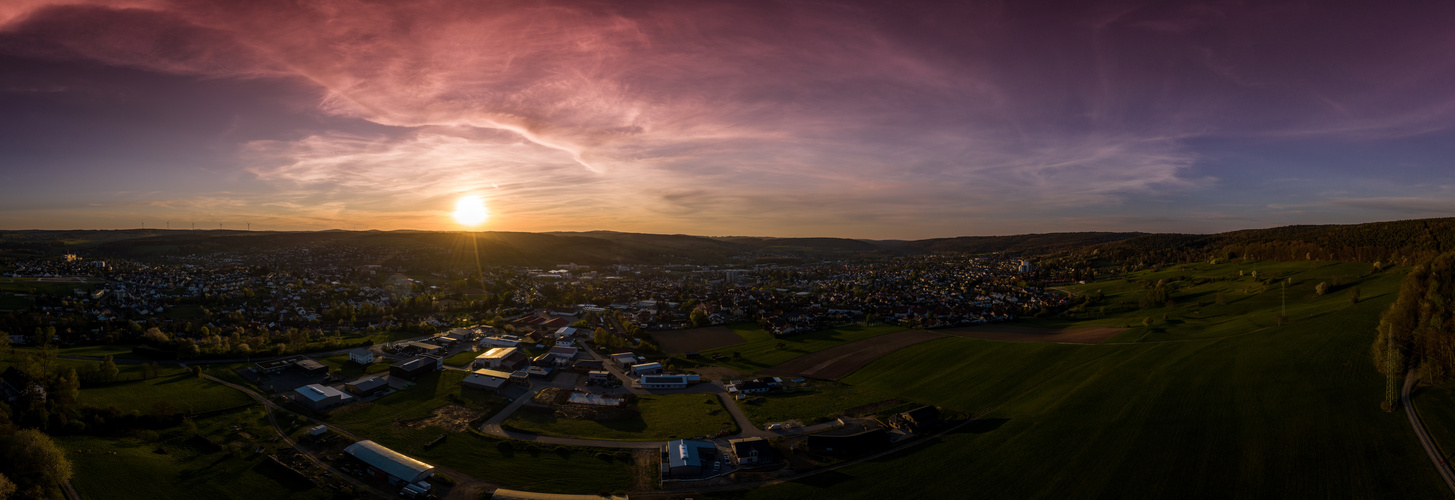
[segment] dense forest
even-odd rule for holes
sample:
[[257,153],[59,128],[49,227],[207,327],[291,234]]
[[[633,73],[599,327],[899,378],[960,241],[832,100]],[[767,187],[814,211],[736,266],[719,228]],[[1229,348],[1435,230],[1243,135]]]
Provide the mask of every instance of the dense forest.
[[1377,338],[1371,347],[1374,365],[1387,376],[1398,376],[1412,368],[1418,370],[1424,380],[1434,383],[1449,381],[1455,376],[1455,304],[1450,303],[1455,294],[1455,252],[1449,252],[1415,267],[1402,283],[1398,298],[1382,316],[1379,325]]

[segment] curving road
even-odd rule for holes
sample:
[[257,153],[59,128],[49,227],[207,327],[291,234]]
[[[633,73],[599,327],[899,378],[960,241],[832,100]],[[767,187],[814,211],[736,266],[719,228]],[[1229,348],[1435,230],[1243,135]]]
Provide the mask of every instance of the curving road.
[[1428,433],[1418,415],[1418,411],[1411,402],[1411,391],[1417,379],[1417,373],[1412,369],[1406,376],[1401,395],[1401,402],[1414,430],[1427,454],[1449,489],[1455,493],[1455,475],[1446,462],[1437,445]]

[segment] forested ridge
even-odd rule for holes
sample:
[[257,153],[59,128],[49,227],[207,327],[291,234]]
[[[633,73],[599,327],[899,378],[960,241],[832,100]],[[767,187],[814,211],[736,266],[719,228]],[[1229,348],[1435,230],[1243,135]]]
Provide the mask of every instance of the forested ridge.
[[1455,310],[1450,299],[1455,296],[1455,251],[1439,255],[1427,263],[1416,266],[1402,282],[1398,298],[1381,317],[1376,340],[1371,347],[1374,365],[1387,376],[1397,376],[1411,368],[1419,370],[1423,380],[1434,383],[1446,382],[1455,376]]

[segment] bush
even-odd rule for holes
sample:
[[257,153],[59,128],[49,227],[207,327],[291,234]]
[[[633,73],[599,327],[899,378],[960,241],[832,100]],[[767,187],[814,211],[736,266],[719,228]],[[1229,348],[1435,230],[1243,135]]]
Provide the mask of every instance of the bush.
[[457,483],[449,476],[443,473],[435,472],[433,478],[438,482],[445,485],[449,486],[453,486]]

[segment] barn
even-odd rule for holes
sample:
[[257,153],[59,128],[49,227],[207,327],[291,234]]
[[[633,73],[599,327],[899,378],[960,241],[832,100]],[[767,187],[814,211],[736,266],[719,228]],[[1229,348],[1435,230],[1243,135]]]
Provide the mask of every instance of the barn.
[[388,478],[391,484],[408,483],[413,483],[430,478],[433,474],[434,467],[399,453],[369,440],[363,440],[355,443],[344,449],[345,453],[363,462],[378,477]]

